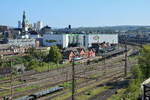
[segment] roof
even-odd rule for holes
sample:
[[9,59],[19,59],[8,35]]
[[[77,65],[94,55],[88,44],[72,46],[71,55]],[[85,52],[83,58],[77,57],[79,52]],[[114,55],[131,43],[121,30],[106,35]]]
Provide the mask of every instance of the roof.
[[23,29],[19,28],[13,28],[13,30],[16,30],[21,31]]
[[15,53],[11,51],[12,52],[0,52],[0,55],[13,55]]
[[0,49],[6,49],[10,48],[10,45],[8,44],[0,44]]
[[79,54],[83,49],[83,51],[87,51],[88,50],[83,47],[70,47],[72,48],[68,48],[62,51],[63,55],[66,56],[67,56],[72,52],[77,56],[81,55]]
[[83,50],[85,53],[86,49],[87,48],[82,47],[78,47],[76,48],[79,53]]
[[35,31],[30,31],[29,33],[32,35],[38,35],[39,33]]
[[149,88],[150,88],[150,84],[144,84],[144,86],[148,87]]
[[42,28],[42,30],[45,29],[51,29],[51,27],[47,26],[46,26]]
[[73,51],[69,50],[67,51],[65,51],[62,53],[64,58],[68,58],[71,52],[73,53]]

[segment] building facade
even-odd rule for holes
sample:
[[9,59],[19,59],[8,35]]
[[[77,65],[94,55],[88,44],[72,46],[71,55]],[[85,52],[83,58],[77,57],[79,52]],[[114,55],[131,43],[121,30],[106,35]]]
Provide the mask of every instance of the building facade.
[[66,48],[72,46],[83,46],[87,48],[92,46],[92,43],[101,43],[105,42],[111,44],[118,44],[118,34],[44,34],[43,37],[43,42],[44,46],[60,45],[64,48]]
[[85,40],[84,44],[85,42],[85,47],[91,47],[92,45],[92,43],[103,43],[103,42],[111,44],[118,44],[118,34],[89,34],[85,35]]
[[10,39],[12,40],[8,40],[8,44],[11,45],[22,47],[31,46],[35,47],[36,45],[36,39]]
[[39,31],[41,31],[39,30],[43,28],[43,22],[41,21],[36,22],[38,23],[34,23],[34,28],[33,26],[34,30]]
[[67,34],[54,34],[56,35],[52,34],[45,34],[43,37],[43,45],[46,46],[60,45],[64,48],[67,47],[68,47],[68,41]]

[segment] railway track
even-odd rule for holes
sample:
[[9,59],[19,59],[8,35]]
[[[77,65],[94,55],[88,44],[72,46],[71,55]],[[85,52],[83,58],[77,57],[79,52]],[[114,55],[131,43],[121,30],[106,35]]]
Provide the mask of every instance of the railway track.
[[[48,85],[49,86],[53,86],[61,83],[66,82],[71,80],[71,76],[70,79],[66,81],[64,80],[56,82],[56,80],[54,84]],[[86,76],[89,74],[95,73],[95,71],[92,71],[92,73],[86,73]],[[83,73],[81,72],[79,73],[77,74],[79,74]],[[26,94],[24,92],[21,94]],[[100,71],[102,70],[98,70],[96,71]],[[20,95],[19,93],[18,96]],[[33,91],[33,90],[32,89],[32,91]],[[14,94],[14,96],[15,96],[15,95]]]
[[[32,76],[28,77],[28,84],[29,82],[32,83],[36,83],[37,81],[37,84],[39,80],[42,80],[46,78],[57,76],[59,75],[58,70],[56,71],[56,70],[52,73],[53,72],[39,73],[41,74],[37,73],[39,74],[33,74],[35,75],[30,74],[28,74]],[[80,70],[78,71],[83,70],[86,68],[89,68],[91,66],[98,66],[103,64],[99,64],[95,63],[97,64],[92,64],[88,66],[86,66],[83,64],[82,64],[78,66],[80,67],[76,66],[76,70]],[[59,70],[61,73],[64,73],[72,71],[71,70],[71,68],[67,68],[63,70]],[[22,84],[23,83],[16,85],[18,86],[14,86],[15,88],[24,87],[22,86],[27,86],[26,83]],[[13,80],[15,81],[19,80],[17,79]],[[7,83],[11,82],[9,81],[11,80],[7,81]],[[26,77],[28,76],[23,76]]]
[[[54,84],[52,84],[46,85],[42,87],[42,88],[46,87],[44,88],[48,87],[58,84],[65,82],[65,80],[61,80],[63,81],[58,81],[57,83],[56,80]],[[95,73],[103,70],[98,68],[98,70],[92,71],[94,70],[90,71],[87,71],[86,76],[89,75],[93,74],[91,73]],[[22,96],[30,91],[34,91],[35,90],[36,92],[36,89],[33,89],[25,92],[19,93],[13,96],[18,96],[16,97],[21,96]],[[79,72],[81,73],[76,73],[79,74],[83,73],[84,72]],[[120,66],[119,63],[118,66]],[[109,64],[108,66],[110,66]],[[63,79],[62,77],[61,79]],[[49,81],[48,79],[47,81]],[[111,65],[112,65],[112,64],[111,63]],[[106,67],[106,66],[105,65],[105,67]],[[84,73],[84,74],[85,74],[86,73]],[[71,80],[71,77],[70,78]],[[58,78],[57,77],[57,79],[58,79]],[[54,82],[54,79],[53,80]],[[68,81],[69,81],[69,80],[68,79]]]
[[[70,74],[71,72],[71,68],[68,67],[66,68],[62,70],[63,69],[59,70],[56,70],[56,72],[61,72],[57,74],[55,74],[52,76],[52,73],[50,76],[49,74],[47,75],[45,74],[49,73],[51,72],[49,72],[37,74],[38,76],[43,75],[43,77],[38,78],[37,81],[41,80],[40,81],[41,82],[36,82],[36,84],[39,84],[45,82],[45,83],[50,81],[54,81],[54,79],[53,78],[49,78],[47,77],[51,77],[55,76],[56,76],[56,79],[60,80],[60,81],[61,82],[56,82],[53,84],[50,85],[50,84],[46,86],[54,86],[52,85],[56,84],[54,85],[62,83],[66,81],[65,79],[61,78],[57,78],[57,76],[59,76],[60,73],[65,72],[63,73],[68,72],[68,69]],[[100,68],[103,66],[99,66],[104,64],[101,64],[97,63],[99,64],[95,63],[97,64],[92,64],[87,67],[88,66],[84,67],[86,66],[83,64],[78,67],[76,66],[77,71],[76,69],[77,72],[82,70],[82,73],[84,69],[85,71],[85,68],[87,68],[91,66],[96,66],[95,69],[96,67],[95,71],[97,68]],[[121,60],[118,58],[120,58],[122,57],[117,57],[111,60],[108,59],[108,63],[113,61],[113,60],[117,62],[119,61],[117,60],[119,59],[120,62]],[[23,85],[22,83],[22,86],[21,86],[16,87],[18,86],[15,87],[14,85],[14,89],[20,87],[23,87]],[[21,94],[15,95],[14,93],[14,96],[21,96]],[[36,74],[32,75],[30,76],[36,77]],[[112,66],[114,64],[110,64],[107,66]],[[32,85],[34,84],[27,84],[29,85],[24,85],[25,86]],[[22,93],[25,94],[27,93],[25,92],[24,92]],[[44,80],[42,82],[41,78],[42,79]],[[61,79],[62,79],[64,80],[62,82]],[[28,92],[31,91],[30,89],[29,91],[26,91]],[[105,65],[106,67],[107,65],[108,64]],[[95,73],[94,70],[93,73]],[[43,79],[44,76],[45,79]],[[43,85],[42,89],[44,87]],[[33,92],[34,90],[35,89],[32,90]],[[52,72],[54,73],[53,70]],[[81,67],[82,65],[82,69]],[[78,72],[77,74],[79,74]],[[46,78],[45,76],[46,75]]]
[[[66,68],[66,69],[70,66],[68,66],[61,68],[57,69],[53,69],[48,72],[47,71],[43,72],[38,73],[40,72],[31,71],[27,72],[20,76],[15,77],[15,80],[20,80],[21,77],[25,77],[34,76],[38,76],[36,77],[43,75],[41,74],[45,74],[53,72],[58,70],[62,70]],[[6,79],[8,80],[0,80],[0,84],[6,83],[10,83],[10,79]],[[32,79],[27,79],[27,81],[30,81],[34,79]],[[114,58],[115,58],[115,57],[114,56]],[[82,64],[81,63],[81,65],[82,65]]]
[[[115,75],[117,74],[118,76],[120,72],[122,74],[123,73],[123,69],[120,70],[122,71],[119,70],[118,74],[116,69],[114,72],[112,72],[110,73],[114,73],[112,74],[109,74],[109,76],[106,75],[108,74],[107,72],[105,77],[100,77],[98,76],[96,81],[90,80],[85,80],[78,83],[77,82],[77,87],[75,88],[79,89],[79,88],[87,86],[96,82],[97,81],[102,81],[104,79],[109,78],[113,76],[114,76],[114,74],[115,72]],[[70,90],[67,91],[62,93],[59,93],[55,95],[44,99],[39,99],[42,100],[50,100],[54,98],[62,95],[68,93],[72,91]],[[70,100],[70,98],[67,99]],[[81,94],[83,93],[78,93]],[[119,68],[119,67],[118,66],[118,68]],[[88,83],[88,84],[87,85],[87,83]]]
[[[97,77],[97,80],[93,80],[89,79],[87,81],[87,79],[76,83],[77,87],[75,88],[77,89],[90,85],[96,82],[97,81],[98,82],[103,80],[113,75],[114,75],[114,74],[115,71],[115,75],[116,74],[119,74],[120,74],[120,71],[119,71],[116,73],[116,72],[115,70],[113,73],[113,74],[107,75],[103,77]],[[61,95],[71,92],[71,90],[68,90],[62,93],[57,93],[56,95],[49,97],[45,98],[45,97],[38,99],[41,100],[50,100]]]
[[[57,80],[54,80],[53,78],[54,83],[52,84],[53,83],[49,83],[49,84],[42,87],[44,89],[48,87],[50,87],[61,84],[62,83],[67,82],[71,80],[71,76],[68,80],[62,78],[58,80],[58,77]],[[19,97],[24,95],[25,94],[29,94],[29,91],[35,92],[33,91],[35,90],[36,93],[37,91],[36,90],[38,89],[34,90],[36,89],[31,89],[33,90],[30,90],[25,92],[19,93],[15,95],[12,96],[17,97]],[[85,74],[84,72],[85,76],[86,76],[90,75],[96,72],[96,71],[90,71],[90,74],[89,72]],[[80,73],[76,73],[82,75],[84,73],[82,72],[78,72]],[[102,71],[100,68],[99,70],[97,70],[97,72]],[[39,88],[38,90],[40,90]]]
[[[78,88],[78,89],[86,86],[90,86],[90,84],[94,84],[96,82],[101,82],[102,81],[110,78],[111,79],[106,81],[108,82],[109,81],[119,80],[117,79],[123,77],[123,73],[124,75],[123,70],[124,69],[118,69],[120,70],[116,70],[112,72],[111,71],[111,75],[110,72],[108,75],[106,72],[106,76],[98,78],[97,79],[95,82],[91,82],[85,83],[85,84],[80,86],[80,84]],[[101,84],[97,84],[99,85],[94,85],[94,87],[89,88],[81,92],[75,94],[75,96],[79,96],[86,92],[86,91],[96,89],[94,88],[98,88],[96,87]],[[71,100],[71,97],[68,98],[64,100]],[[106,84],[104,83],[106,82],[102,83],[102,84]]]

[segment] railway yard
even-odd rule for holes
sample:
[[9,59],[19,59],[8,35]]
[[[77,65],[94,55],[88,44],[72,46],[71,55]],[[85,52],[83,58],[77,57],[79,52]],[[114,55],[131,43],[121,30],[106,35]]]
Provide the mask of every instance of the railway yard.
[[[125,55],[123,54],[125,53],[121,53],[121,54],[113,56],[113,57],[101,60],[100,59],[94,62],[92,62],[88,64],[85,62],[78,64],[75,65],[75,99],[78,100],[107,100],[111,95],[115,94],[117,89],[124,87],[124,84],[122,84],[127,82],[127,80],[124,76],[124,66],[125,62],[123,59]],[[47,94],[43,96],[43,95],[39,96],[38,98],[34,96],[34,99],[41,100],[71,100],[71,95],[72,97],[71,90],[72,70],[72,68],[70,64],[69,66],[62,68],[52,70],[45,72],[38,73],[36,72],[31,72],[25,73],[22,75],[15,77],[14,75],[12,83],[9,78],[1,80],[0,81],[1,86],[0,87],[0,99],[1,99],[5,96],[12,96],[14,100],[26,100],[28,99],[23,99],[21,98],[25,96],[29,96],[33,97],[32,93],[33,94],[39,94],[37,93],[41,91],[45,91],[48,89],[59,86],[63,87],[63,89],[53,93],[48,93],[47,91]],[[130,68],[135,64],[137,64],[137,60],[133,58],[128,58],[128,63],[127,70],[128,68],[128,73],[130,72]],[[132,51],[133,53],[133,51],[132,47],[128,52],[128,56]]]

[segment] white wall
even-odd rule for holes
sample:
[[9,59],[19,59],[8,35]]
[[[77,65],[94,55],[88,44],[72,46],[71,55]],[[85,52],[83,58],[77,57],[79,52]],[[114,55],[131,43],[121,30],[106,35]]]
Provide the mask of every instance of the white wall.
[[[65,48],[63,47],[68,47],[68,41],[67,36],[63,34],[58,34],[60,35],[56,34],[45,34],[43,37],[43,45],[46,46],[60,45],[64,46],[62,47]],[[53,43],[46,42],[46,40],[54,40],[57,42],[51,42]]]
[[90,34],[86,35],[86,42],[85,40],[86,44],[86,47],[89,47],[93,44],[91,43],[96,43],[109,42],[110,44],[114,43],[117,44],[118,42],[118,34]]
[[[89,47],[93,44],[91,43],[96,43],[109,42],[110,44],[114,43],[117,44],[118,42],[118,34],[85,34],[85,42],[84,39],[81,38],[83,38],[83,34],[82,33],[79,42],[81,42],[81,46],[82,45],[85,43],[85,47]],[[65,47],[68,47],[69,42],[69,38],[68,36],[70,35],[66,34],[44,34],[43,39],[43,45],[45,46],[49,46],[58,45],[56,44],[62,45],[63,49]],[[50,43],[45,41],[47,40],[54,40],[57,42]]]
[[64,34],[63,37],[63,48],[66,47],[68,47],[69,41],[68,34]]

